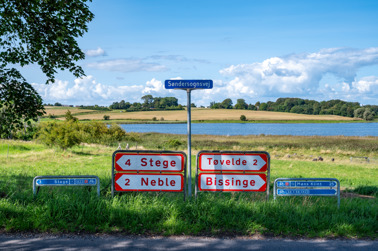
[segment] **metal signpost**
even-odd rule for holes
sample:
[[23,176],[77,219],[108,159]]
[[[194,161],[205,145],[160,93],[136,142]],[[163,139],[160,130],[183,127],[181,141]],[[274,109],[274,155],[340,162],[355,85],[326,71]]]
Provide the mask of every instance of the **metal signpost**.
[[113,153],[112,176],[112,195],[113,197],[115,192],[141,191],[140,192],[146,191],[155,192],[159,191],[164,192],[184,192],[184,201],[185,199],[185,185],[186,179],[183,177],[186,176],[185,170],[186,160],[186,155],[184,152],[170,151],[117,150]]
[[338,179],[332,178],[277,178],[274,183],[274,199],[275,201],[277,196],[333,196],[338,198],[338,209],[340,206],[340,183]]
[[211,80],[166,80],[165,83],[165,88],[168,89],[175,89],[186,90],[187,94],[187,120],[188,142],[188,157],[189,155],[188,161],[187,172],[188,178],[187,176],[188,182],[188,193],[189,199],[191,196],[191,92],[192,90],[205,89],[212,89],[213,87],[213,81]]
[[238,151],[200,151],[197,155],[196,184],[195,196],[200,191],[219,191],[226,192],[230,191],[251,192],[266,192],[267,194],[266,198],[268,201],[269,195],[270,165],[270,157],[267,152],[253,151],[246,151],[242,152]]
[[100,195],[100,182],[98,177],[96,176],[91,175],[89,176],[36,176],[33,180],[33,193],[35,197],[38,194],[39,188],[43,186],[97,186],[97,193],[99,197]]

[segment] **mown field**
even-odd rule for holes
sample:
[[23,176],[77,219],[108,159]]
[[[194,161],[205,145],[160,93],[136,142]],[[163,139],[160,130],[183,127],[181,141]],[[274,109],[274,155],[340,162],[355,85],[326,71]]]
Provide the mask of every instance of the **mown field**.
[[[341,207],[337,209],[337,198],[308,197],[298,198],[280,198],[274,202],[271,196],[267,203],[263,193],[200,193],[198,199],[190,199],[184,202],[182,194],[172,193],[123,193],[111,198],[111,157],[117,146],[89,145],[82,145],[65,152],[57,149],[50,149],[35,142],[13,141],[0,141],[0,232],[25,231],[59,233],[64,232],[85,233],[112,233],[154,235],[165,235],[248,236],[259,234],[268,236],[315,237],[377,238],[378,228],[377,220],[378,212],[377,194],[378,188],[378,137],[304,137],[282,136],[241,136],[229,137],[193,135],[193,152],[204,149],[221,150],[261,150],[269,152],[272,158],[271,165],[271,189],[274,179],[281,177],[326,177],[339,179],[342,187]],[[32,196],[32,179],[39,175],[96,175],[100,177],[101,185],[101,195],[99,199],[94,188],[56,188],[42,187],[36,199]],[[141,140],[137,143],[121,142],[122,149],[129,143],[133,149],[155,149],[185,150],[185,135],[170,135],[153,133],[141,134]],[[369,156],[369,162],[360,158],[349,159],[358,156]],[[324,157],[324,161],[312,161],[320,156]],[[182,143],[171,147],[172,140]],[[192,159],[194,177],[195,155]]]
[[[211,121],[240,121],[240,116],[245,115],[248,121],[324,121],[328,122],[337,121],[342,121],[347,122],[356,120],[352,118],[332,115],[309,115],[289,113],[261,111],[226,109],[215,109],[193,108],[192,111],[192,122],[201,121],[202,122]],[[46,107],[46,118],[50,115],[56,116],[57,119],[64,120],[64,115],[67,110],[70,110],[72,114],[80,120],[103,120],[105,115],[110,116],[110,120],[114,120],[125,123],[134,121],[153,121],[153,117],[158,121],[166,121],[182,122],[187,120],[187,110],[171,111],[150,111],[130,112],[126,112],[118,110],[108,111],[98,111],[67,107]]]

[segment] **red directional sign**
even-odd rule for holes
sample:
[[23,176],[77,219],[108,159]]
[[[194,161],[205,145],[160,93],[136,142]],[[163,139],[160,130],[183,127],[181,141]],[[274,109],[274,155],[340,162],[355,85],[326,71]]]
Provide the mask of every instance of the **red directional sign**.
[[252,174],[230,173],[225,174],[213,173],[200,173],[199,176],[199,181],[198,183],[199,191],[245,191],[262,192],[266,191],[267,187],[267,179],[265,174]]
[[183,172],[184,168],[185,161],[184,154],[170,154],[160,153],[162,154],[154,153],[142,153],[124,152],[120,152],[115,154],[115,167],[116,171],[142,171],[165,172]]
[[145,173],[141,174],[133,173],[115,173],[115,191],[154,191],[177,192],[182,192],[184,187],[184,178],[182,174],[161,174]]
[[268,158],[267,154],[263,153],[213,153],[209,152],[209,153],[204,152],[199,154],[199,169],[202,171],[234,171],[257,172],[264,172],[267,170],[268,162]]

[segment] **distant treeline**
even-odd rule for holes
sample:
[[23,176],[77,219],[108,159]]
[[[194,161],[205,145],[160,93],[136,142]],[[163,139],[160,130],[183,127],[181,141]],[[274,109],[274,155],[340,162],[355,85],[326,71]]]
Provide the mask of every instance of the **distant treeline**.
[[108,107],[111,109],[120,109],[128,111],[137,111],[158,110],[183,110],[184,108],[183,106],[178,104],[178,99],[174,97],[154,97],[151,95],[146,95],[141,98],[143,101],[142,103],[136,102],[132,103],[123,101],[122,99],[120,102],[112,102],[114,103]]
[[[95,110],[106,111],[110,111],[110,109],[108,107],[95,105],[83,106],[85,105],[81,105],[79,106],[75,106],[76,107],[80,109],[86,109]],[[48,104],[44,104],[44,106],[48,106],[67,107],[75,107],[73,106],[75,105],[62,105],[61,103],[57,102],[53,104],[47,103]]]
[[348,102],[340,100],[319,101],[296,98],[279,98],[274,102],[270,101],[266,102],[257,102],[254,104],[247,104],[244,99],[237,99],[237,103],[233,106],[232,100],[228,98],[219,103],[213,102],[210,103],[210,108],[215,109],[241,109],[256,110],[267,111],[286,112],[302,114],[325,115],[336,115],[348,117],[355,117],[362,118],[366,120],[371,120],[378,115],[378,106],[374,105],[361,106],[358,102]]
[[107,107],[95,105],[93,106],[87,106],[81,105],[80,104],[79,109],[85,109],[94,110],[105,111],[109,111],[111,110]]

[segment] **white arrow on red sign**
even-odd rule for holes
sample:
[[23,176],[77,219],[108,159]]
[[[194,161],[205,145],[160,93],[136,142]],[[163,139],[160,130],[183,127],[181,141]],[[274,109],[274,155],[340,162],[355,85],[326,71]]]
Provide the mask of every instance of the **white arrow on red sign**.
[[261,192],[266,191],[266,186],[267,180],[265,174],[227,174],[205,173],[200,173],[199,176],[199,190],[202,191],[248,191]]
[[184,183],[183,174],[147,174],[125,173],[117,173],[115,176],[115,191],[158,191],[175,192],[179,192],[183,191]]
[[175,172],[180,172],[184,170],[184,158],[183,154],[146,154],[124,153],[117,153],[115,156],[115,169],[118,171],[152,171]]
[[199,169],[202,171],[242,171],[265,172],[267,169],[267,165],[268,159],[267,155],[262,153],[250,154],[223,153],[200,153],[199,158]]

